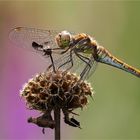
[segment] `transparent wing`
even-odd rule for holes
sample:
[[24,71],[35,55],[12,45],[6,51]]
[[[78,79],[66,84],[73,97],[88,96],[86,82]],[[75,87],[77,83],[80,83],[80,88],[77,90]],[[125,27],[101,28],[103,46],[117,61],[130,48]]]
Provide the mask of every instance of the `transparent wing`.
[[[33,52],[36,52],[42,55],[44,54],[43,49],[41,49],[37,50],[33,48],[32,43],[34,42],[38,44],[43,46],[43,47],[47,45],[48,46],[53,49],[56,48],[58,48],[57,44],[55,42],[55,38],[57,34],[61,32],[62,31],[50,30],[45,30],[33,28],[25,27],[18,27],[13,29],[12,29],[9,34],[9,37],[12,42],[18,47],[21,47]],[[67,52],[63,54],[62,55],[60,50],[56,50],[54,51],[53,52],[53,57],[56,67],[58,67],[64,63],[66,62],[69,57],[69,52]],[[69,64],[67,64],[64,69],[67,69],[69,66]]]
[[59,32],[60,31],[50,30],[45,30],[33,28],[23,27],[18,27],[13,29],[12,29],[10,33],[9,32],[9,37],[10,39],[16,46],[25,48],[32,51],[37,51],[32,47],[32,43],[35,42],[41,45],[45,45],[46,44],[53,48],[55,48],[57,46],[55,42],[55,37]]
[[[54,63],[56,68],[59,68],[59,66],[61,70],[67,70],[73,73],[76,73],[79,77],[83,71],[85,69],[85,74],[84,75],[82,79],[84,80],[89,78],[94,72],[96,68],[97,64],[97,63],[92,56],[92,55],[91,53],[88,57],[90,61],[86,63],[81,60],[74,52],[73,50],[72,52],[72,59],[73,60],[69,61],[70,59],[70,52],[66,52],[65,54],[62,54],[62,56],[58,58],[54,55],[56,54],[53,54]],[[91,66],[88,70],[88,68],[87,63]],[[73,66],[71,67],[71,63],[72,63],[71,61],[73,61]],[[70,67],[72,68],[70,69],[69,69]],[[86,68],[87,68],[86,70],[85,67]],[[63,67],[60,67],[61,66]]]

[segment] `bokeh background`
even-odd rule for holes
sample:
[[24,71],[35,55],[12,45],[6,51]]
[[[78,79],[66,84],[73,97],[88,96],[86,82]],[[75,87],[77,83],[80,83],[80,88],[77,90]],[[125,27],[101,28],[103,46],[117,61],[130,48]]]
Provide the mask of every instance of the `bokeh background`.
[[[40,57],[36,54],[20,48],[14,47],[14,45],[9,41],[8,34],[11,29],[18,26],[25,26],[46,29],[69,30],[67,31],[83,32],[87,33],[96,38],[98,42],[112,52],[117,57],[138,68],[140,68],[140,2],[114,1],[79,1],[18,1],[0,1],[0,91],[0,140],[37,140],[54,139],[54,130],[46,129],[46,135],[41,134],[41,128],[40,128],[32,124],[27,124],[27,118],[35,115],[39,115],[39,112],[36,112],[26,109],[24,101],[19,96],[19,91],[24,83],[30,78],[38,72],[44,71],[46,67],[46,60]],[[140,79],[134,76],[106,65],[99,64],[97,70],[89,79],[95,91],[95,100],[94,102],[89,98],[89,105],[83,111],[79,110],[80,116],[76,118],[80,120],[83,129],[73,128],[63,123],[61,123],[62,140],[71,140],[116,139],[140,139]]]

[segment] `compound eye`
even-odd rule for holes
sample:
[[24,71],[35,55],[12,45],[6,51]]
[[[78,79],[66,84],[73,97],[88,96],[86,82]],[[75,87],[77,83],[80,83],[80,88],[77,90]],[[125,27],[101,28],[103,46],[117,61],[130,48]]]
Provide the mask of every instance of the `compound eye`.
[[63,36],[63,41],[68,41],[69,43],[70,39],[70,36],[67,34]]
[[67,48],[69,45],[71,38],[71,37],[70,33],[66,31],[63,31],[57,35],[56,38],[55,38],[57,43],[59,47],[63,48]]

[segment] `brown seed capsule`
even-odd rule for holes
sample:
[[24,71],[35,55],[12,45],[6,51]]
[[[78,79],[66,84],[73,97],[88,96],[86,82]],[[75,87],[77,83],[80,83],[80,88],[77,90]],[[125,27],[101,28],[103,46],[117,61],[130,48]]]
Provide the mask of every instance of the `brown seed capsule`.
[[[63,110],[65,116],[66,113],[67,115],[66,119],[65,117],[65,122],[68,122],[69,125],[72,124],[76,126],[78,125],[72,123],[76,122],[71,120],[69,117],[70,110],[73,110],[77,108],[82,108],[87,105],[88,101],[86,97],[94,95],[91,87],[90,84],[85,81],[79,80],[81,79],[74,74],[69,72],[63,71],[56,71],[56,73],[52,72],[53,71],[49,71],[45,73],[41,73],[37,75],[28,81],[24,86],[20,94],[25,100],[27,105],[29,109],[33,109],[38,110],[42,112],[46,112],[48,109],[51,115],[51,110],[53,110],[56,106]],[[41,121],[37,121],[40,123],[33,122],[33,118],[31,122],[43,125],[44,120],[41,117]],[[80,124],[77,126],[80,127]]]
[[67,107],[68,108],[72,108],[72,109],[80,107],[84,107],[87,103],[87,97],[88,95],[92,96],[93,92],[91,86],[86,82],[81,80],[80,82],[78,77],[74,74],[69,72],[57,71],[55,72],[57,73],[52,72],[42,73],[37,75],[33,78],[29,80],[27,84],[26,83],[24,87],[20,94],[25,99],[27,104],[30,109],[34,109],[42,111],[46,110],[47,105],[48,106],[50,106],[53,108],[56,103],[60,108],[65,108],[65,104]]

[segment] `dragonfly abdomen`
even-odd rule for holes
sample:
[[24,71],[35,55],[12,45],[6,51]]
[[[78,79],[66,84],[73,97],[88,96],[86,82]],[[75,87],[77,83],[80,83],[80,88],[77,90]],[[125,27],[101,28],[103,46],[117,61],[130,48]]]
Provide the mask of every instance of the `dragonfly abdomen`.
[[102,63],[110,65],[117,68],[121,69],[134,75],[138,77],[140,77],[140,70],[137,69],[131,66],[120,60],[107,51],[106,49],[100,46],[97,48],[97,53],[98,57],[97,61]]

